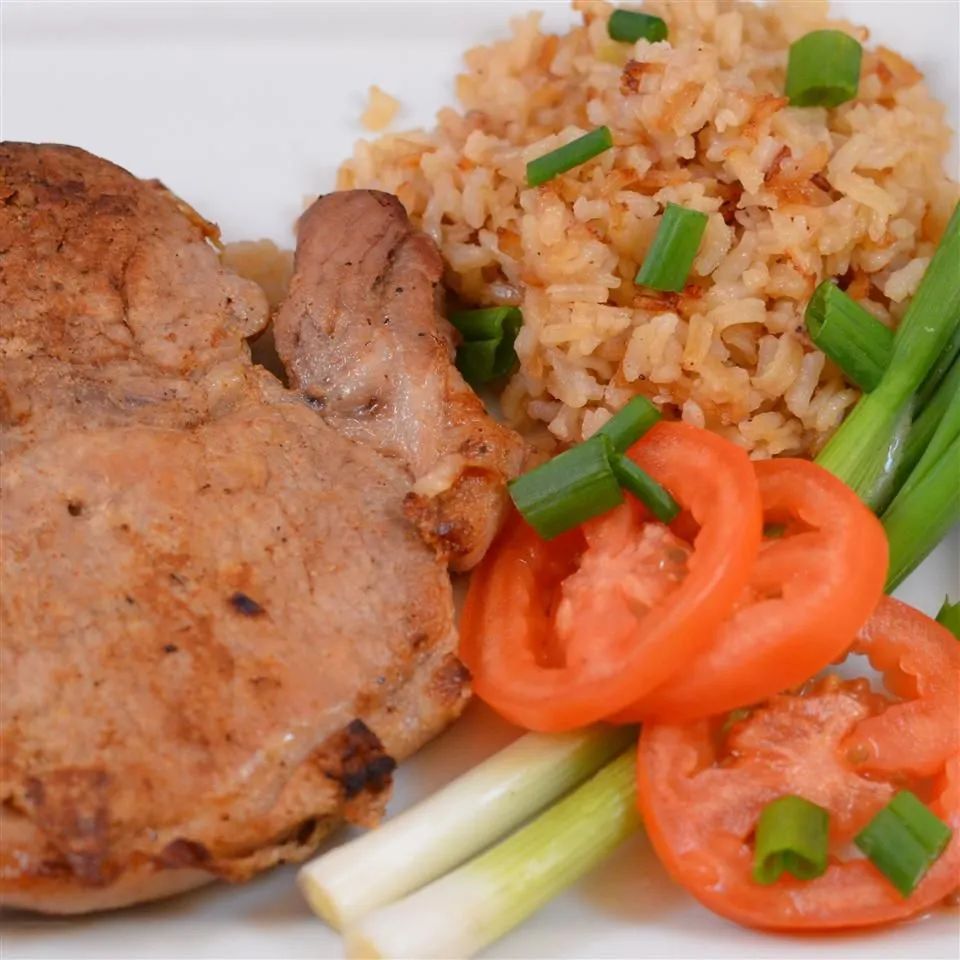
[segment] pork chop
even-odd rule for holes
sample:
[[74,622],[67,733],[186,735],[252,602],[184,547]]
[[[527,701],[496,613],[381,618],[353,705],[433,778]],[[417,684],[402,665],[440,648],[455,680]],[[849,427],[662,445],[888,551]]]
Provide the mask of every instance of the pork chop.
[[[2,421],[2,597],[0,601],[0,903],[50,912],[102,909],[166,895],[219,877],[239,881],[272,864],[307,857],[333,823],[376,823],[389,793],[393,766],[454,719],[467,698],[467,674],[456,658],[449,558],[465,565],[482,552],[501,508],[503,481],[519,467],[520,442],[469,399],[450,365],[449,330],[433,308],[437,252],[409,230],[401,211],[378,195],[319,202],[323,210],[353,204],[383,211],[358,223],[309,214],[304,224],[322,223],[334,250],[402,228],[391,280],[412,293],[364,342],[387,355],[400,382],[409,370],[448,385],[422,420],[409,421],[418,403],[399,390],[355,419],[377,426],[368,433],[309,393],[288,389],[251,361],[245,340],[266,324],[267,308],[259,289],[222,268],[199,219],[184,211],[163,188],[75,148],[4,143],[0,148],[0,417]],[[380,397],[382,385],[357,352],[354,363],[311,359],[332,293],[309,277],[323,251],[300,250],[296,283],[299,344],[284,352],[331,385],[343,379]],[[416,483],[452,450],[469,450],[474,437],[480,466],[449,471],[432,498]],[[440,517],[458,502],[456,550],[423,517]],[[353,322],[368,326],[359,290]],[[349,336],[350,316],[339,313],[342,334]]]

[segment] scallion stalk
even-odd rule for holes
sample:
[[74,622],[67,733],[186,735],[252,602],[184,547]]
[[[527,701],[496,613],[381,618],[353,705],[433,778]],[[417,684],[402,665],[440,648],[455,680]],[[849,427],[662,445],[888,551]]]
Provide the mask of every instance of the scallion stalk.
[[958,205],[905,316],[894,336],[893,354],[882,380],[872,392],[863,396],[817,458],[818,462],[845,482],[873,508],[883,500],[877,486],[877,473],[887,466],[877,453],[886,451],[916,392],[950,340],[960,319],[960,283],[957,276],[957,265],[960,261],[960,209]]
[[918,482],[908,490],[901,490],[881,517],[887,535],[890,557],[886,591],[891,592],[930,552],[960,519],[960,437],[956,437],[951,444]]
[[929,461],[924,454],[931,446],[935,435],[939,435],[938,443],[940,447],[938,455],[947,444],[943,442],[949,431],[940,429],[944,421],[957,417],[960,412],[957,408],[960,401],[960,359],[957,359],[950,370],[940,383],[937,390],[913,422],[907,438],[902,460],[898,468],[896,486],[898,491],[906,484],[922,459]]
[[566,734],[528,734],[377,829],[327,853],[302,867],[299,874],[299,884],[314,911],[339,930],[375,909],[415,890],[471,857],[587,778],[623,749],[635,736],[628,728],[597,728]]
[[515,336],[522,323],[522,315],[520,309],[511,305],[452,311],[449,315],[449,321],[467,341],[481,341],[500,338],[509,331]]
[[846,378],[866,392],[873,390],[881,380],[892,355],[894,334],[868,311],[857,303],[830,281],[825,281],[817,287],[806,308],[805,319],[807,329],[814,344],[839,366]]
[[641,827],[636,807],[635,748],[630,748],[596,774],[591,779],[508,838],[457,869],[407,897],[371,913],[346,933],[347,955],[352,958],[388,958],[392,960],[469,957],[510,930],[607,857],[622,842]]
[[775,883],[785,871],[802,880],[809,880],[822,875],[827,866],[829,814],[827,810],[798,795],[785,795],[767,804],[761,812],[756,829],[753,880],[763,885]]
[[952,604],[947,596],[936,618],[937,622],[944,626],[953,633],[956,638],[960,641],[960,601]]
[[501,306],[451,312],[449,321],[463,335],[464,341],[457,349],[456,365],[467,382],[476,387],[500,378],[511,372],[517,361],[514,343],[522,323],[522,313],[517,307]]
[[659,17],[640,12],[618,9],[613,12],[608,21],[608,35],[615,41],[633,43],[643,38],[652,43],[667,39],[668,31],[665,21]]
[[662,416],[650,400],[641,395],[636,395],[594,434],[608,436],[615,451],[623,452],[651,428]]
[[527,163],[526,171],[527,183],[531,187],[540,185],[569,170],[581,165],[613,147],[612,135],[608,127],[601,126],[565,145]]
[[818,30],[807,34],[790,45],[785,90],[792,106],[803,107],[819,106],[834,107],[854,98],[858,90],[862,52],[860,44],[852,36],[836,30]]
[[660,291],[678,292],[683,290],[699,248],[708,220],[707,214],[674,204],[668,203],[651,246],[635,278],[636,284]]
[[960,356],[960,322],[954,328],[953,335],[917,392],[917,412],[921,413],[937,393],[944,379]]
[[946,847],[953,831],[910,791],[899,791],[885,808],[881,809],[870,822],[854,839],[855,843],[890,881],[904,897],[908,897]]

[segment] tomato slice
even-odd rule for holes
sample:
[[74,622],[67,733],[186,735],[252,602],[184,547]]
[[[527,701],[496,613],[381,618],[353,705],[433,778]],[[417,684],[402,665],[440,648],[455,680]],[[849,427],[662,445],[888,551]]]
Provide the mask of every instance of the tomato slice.
[[782,536],[764,541],[738,609],[719,626],[711,643],[681,672],[626,711],[620,719],[685,722],[756,703],[805,681],[844,653],[881,598],[888,565],[888,545],[881,523],[849,488],[829,472],[809,461],[782,459],[755,463],[766,523],[784,525]]
[[759,487],[751,464],[744,452],[724,439],[681,423],[659,423],[631,448],[630,456],[673,494],[685,511],[670,529],[647,520],[643,508],[633,500],[559,539],[545,543],[518,517],[512,518],[472,578],[461,622],[461,656],[473,673],[476,693],[509,720],[533,730],[560,731],[594,722],[635,701],[691,660],[699,651],[745,587],[762,535]]
[[[822,929],[871,925],[909,917],[936,905],[960,885],[960,732],[957,725],[957,696],[960,683],[960,645],[946,629],[904,604],[884,598],[853,646],[883,672],[888,690],[900,700],[872,691],[867,680],[842,681],[833,675],[811,683],[801,692],[776,696],[725,731],[722,719],[681,725],[648,725],[643,729],[638,754],[638,800],[652,843],[671,875],[713,911],[749,926],[778,929]],[[955,831],[949,845],[908,898],[904,898],[878,870],[850,846],[854,835],[904,786],[919,795]],[[752,881],[752,833],[763,806],[784,794],[799,794],[830,812],[830,862],[823,876],[805,883],[786,875],[768,887]]]

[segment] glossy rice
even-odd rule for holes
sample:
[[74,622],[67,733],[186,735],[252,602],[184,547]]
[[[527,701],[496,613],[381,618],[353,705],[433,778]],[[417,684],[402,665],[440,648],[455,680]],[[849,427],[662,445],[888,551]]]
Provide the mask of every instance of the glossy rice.
[[[707,0],[659,1],[642,8],[665,18],[670,32],[665,43],[616,44],[606,34],[610,3],[575,2],[581,23],[560,36],[542,31],[538,12],[511,20],[508,39],[468,51],[456,88],[461,107],[440,110],[435,128],[390,134],[360,143],[339,172],[339,188],[373,187],[396,193],[416,223],[441,245],[451,289],[467,304],[521,303],[525,322],[517,343],[521,366],[506,385],[500,401],[507,417],[535,437],[569,444],[591,434],[633,395],[642,392],[678,418],[728,436],[758,456],[815,453],[855,401],[858,393],[807,339],[803,310],[816,284],[831,277],[884,323],[894,327],[909,303],[957,198],[957,187],[942,172],[951,132],[916,68],[893,51],[870,45],[867,29],[828,19],[827,5],[813,0],[764,6]],[[783,93],[789,44],[806,32],[826,27],[845,30],[865,45],[858,98],[835,109],[790,107]],[[657,293],[632,282],[669,201],[705,212],[710,219],[687,286],[680,294]],[[537,189],[525,186],[525,163],[604,123],[613,133],[615,149]]]

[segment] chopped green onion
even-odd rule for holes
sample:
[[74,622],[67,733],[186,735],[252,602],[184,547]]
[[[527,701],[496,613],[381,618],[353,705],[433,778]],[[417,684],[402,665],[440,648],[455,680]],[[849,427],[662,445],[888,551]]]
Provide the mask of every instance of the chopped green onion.
[[651,246],[635,279],[636,284],[661,291],[678,292],[684,288],[708,221],[707,215],[672,203],[668,203]]
[[805,107],[817,106],[834,107],[852,99],[857,95],[861,64],[862,48],[856,40],[843,32],[834,30],[818,30],[807,34],[790,45],[785,91],[792,106]]
[[467,382],[475,387],[504,376],[511,371],[517,362],[514,343],[522,323],[522,314],[518,308],[510,306],[497,307],[451,312],[450,322],[462,335],[465,341],[457,349],[456,365]]
[[[939,456],[960,427],[960,365],[959,358],[940,383],[936,392],[913,422],[907,438],[903,457],[897,472],[897,491],[920,477],[915,470],[922,461],[929,465]],[[932,449],[932,455],[926,455]]]
[[[369,914],[345,935],[348,958],[470,957],[509,931],[602,861],[641,826],[636,807],[636,750],[632,747],[599,771],[596,775],[511,836],[464,865],[405,898]],[[366,863],[366,869],[379,870],[378,865]]]
[[913,299],[894,337],[893,355],[880,384],[870,393],[863,396],[817,458],[818,462],[845,482],[873,508],[882,498],[882,493],[875,490],[878,468],[878,456],[888,449],[892,438],[908,413],[914,395],[949,343],[960,320],[960,286],[956,266],[960,259],[960,209],[958,205]]
[[889,568],[885,590],[890,593],[936,546],[953,526],[960,521],[960,435],[953,441],[937,462],[909,489],[902,489],[881,517],[889,544]]
[[892,354],[894,334],[868,311],[857,303],[830,281],[825,281],[817,287],[806,308],[805,319],[808,332],[815,345],[840,367],[847,379],[868,393],[877,386],[888,365]]
[[785,795],[767,804],[761,813],[756,830],[753,878],[756,882],[765,885],[773,883],[786,871],[799,879],[810,880],[823,874],[827,867],[829,815],[827,810],[797,795]]
[[608,437],[599,435],[569,449],[513,481],[508,488],[514,503],[525,519],[543,539],[549,540],[593,517],[600,515],[623,502],[623,496],[611,465],[612,446]]
[[483,308],[454,311],[449,314],[449,321],[461,334],[466,341],[480,341],[492,339],[498,339],[511,332],[515,336],[522,323],[522,313],[516,306],[498,306]]
[[888,806],[879,811],[870,822],[853,840],[856,844],[904,897],[910,895],[945,848],[952,835],[952,830],[909,791],[899,791]]
[[621,486],[640,500],[659,521],[670,524],[680,512],[680,507],[668,491],[625,454],[614,453],[611,459],[613,471]]
[[667,39],[668,32],[666,23],[660,17],[633,11],[618,9],[613,12],[608,21],[608,33],[611,39],[621,42],[634,43],[642,38],[652,43]]
[[638,395],[633,398],[593,435],[603,435],[608,437],[615,451],[622,452],[626,450],[652,427],[662,417],[656,407],[644,396]]
[[527,163],[526,172],[528,186],[534,187],[542,184],[565,172],[590,160],[614,146],[611,132],[607,126],[601,126],[565,145]]
[[783,536],[787,530],[786,524],[782,523],[766,523],[763,528],[763,539],[777,539]]
[[590,776],[626,747],[636,734],[629,728],[594,727],[583,731],[559,734],[528,734],[378,828],[313,860],[301,869],[297,880],[313,910],[338,930],[352,924],[372,910],[408,894],[470,858]]
[[937,622],[944,626],[953,633],[956,638],[960,641],[960,601],[952,604],[947,596],[936,618]]

